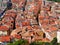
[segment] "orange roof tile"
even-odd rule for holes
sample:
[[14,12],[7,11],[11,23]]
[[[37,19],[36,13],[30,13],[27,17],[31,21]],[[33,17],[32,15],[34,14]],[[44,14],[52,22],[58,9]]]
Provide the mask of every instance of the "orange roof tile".
[[57,27],[53,27],[53,25],[50,29],[51,31],[58,30],[58,28]]
[[33,28],[31,26],[27,26],[28,31],[29,30]]
[[21,36],[17,34],[16,36],[15,34],[15,38],[20,39],[21,37]]
[[41,15],[40,14],[39,19],[44,19],[44,17],[45,16]]
[[5,42],[10,41],[10,36],[1,36],[0,39],[0,41]]
[[48,25],[49,21],[48,18],[47,20],[46,18],[43,22],[43,23],[47,23]]
[[5,31],[9,30],[9,28],[5,26],[0,26],[0,31]]
[[30,25],[30,23],[28,22],[22,22],[22,25],[25,26]]

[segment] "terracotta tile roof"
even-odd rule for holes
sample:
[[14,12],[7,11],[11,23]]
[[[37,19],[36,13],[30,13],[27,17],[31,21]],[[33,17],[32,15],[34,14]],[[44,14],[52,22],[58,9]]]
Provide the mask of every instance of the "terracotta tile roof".
[[41,19],[44,19],[44,17],[45,16],[41,15],[40,14],[39,19],[43,20]]
[[16,36],[15,34],[15,38],[20,39],[21,37],[21,36],[17,34]]
[[50,26],[52,27],[49,27],[49,30],[53,31],[57,31],[58,29],[58,28],[54,26]]
[[0,39],[1,42],[9,42],[10,40],[10,36],[1,36]]
[[33,28],[31,26],[27,26],[28,31],[29,30]]
[[8,27],[4,26],[0,26],[0,31],[5,31],[9,30]]
[[30,23],[28,22],[22,22],[22,25],[25,26],[30,25]]

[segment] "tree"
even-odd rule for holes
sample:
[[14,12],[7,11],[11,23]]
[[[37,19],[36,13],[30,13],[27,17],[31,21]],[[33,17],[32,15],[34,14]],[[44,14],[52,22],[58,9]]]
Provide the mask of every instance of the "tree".
[[50,43],[49,42],[45,42],[45,45],[50,45]]
[[60,0],[47,0],[49,1],[60,2]]
[[32,42],[32,43],[29,44],[31,45],[36,45],[36,42]]
[[9,45],[28,45],[29,44],[27,40],[19,39],[21,40],[16,41],[12,43],[7,44]]
[[51,41],[50,45],[57,45],[57,38],[55,38]]
[[8,45],[13,45],[13,43],[8,43]]
[[45,42],[38,42],[35,44],[40,45],[45,45]]

